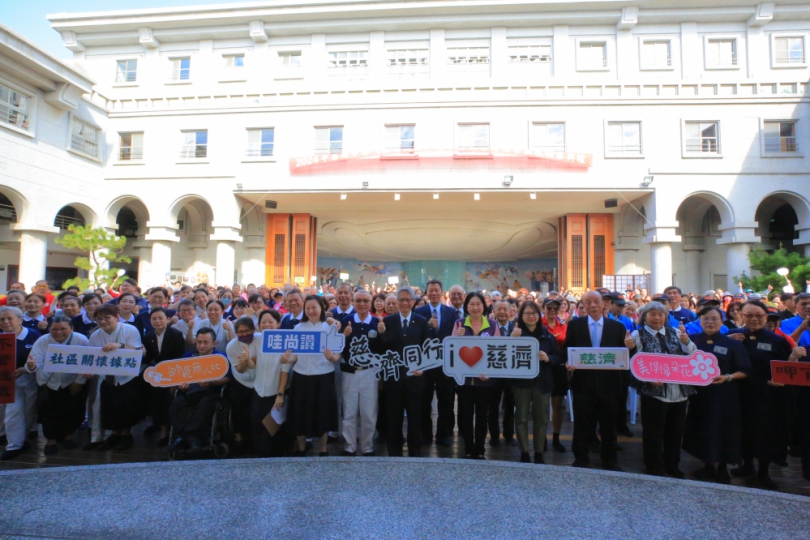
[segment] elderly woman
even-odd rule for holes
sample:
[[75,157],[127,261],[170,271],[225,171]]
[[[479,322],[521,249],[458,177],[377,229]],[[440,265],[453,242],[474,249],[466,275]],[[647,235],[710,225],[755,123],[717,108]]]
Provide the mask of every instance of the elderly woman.
[[[635,380],[634,385],[641,397],[643,437],[643,458],[649,474],[662,476],[666,473],[676,478],[685,478],[685,474],[679,469],[681,444],[689,396],[695,393],[694,387],[685,385],[657,382],[644,382]],[[631,353],[643,352],[674,355],[689,355],[697,348],[686,333],[682,324],[677,330],[665,325],[669,315],[669,309],[658,302],[651,302],[639,309],[639,329],[630,334],[635,346]]]

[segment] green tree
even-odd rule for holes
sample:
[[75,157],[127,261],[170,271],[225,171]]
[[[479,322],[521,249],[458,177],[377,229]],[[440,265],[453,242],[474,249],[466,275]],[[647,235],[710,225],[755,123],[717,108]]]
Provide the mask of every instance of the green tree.
[[780,249],[770,253],[758,247],[749,253],[750,268],[759,272],[759,276],[749,277],[744,274],[734,279],[743,283],[744,288],[756,291],[764,291],[769,285],[773,286],[774,293],[781,293],[783,287],[787,284],[784,277],[779,275],[776,270],[780,268],[787,268],[789,272],[788,278],[798,293],[805,289],[807,280],[810,280],[810,258],[794,252],[789,252],[780,245]]
[[75,266],[86,271],[91,278],[72,278],[63,284],[64,288],[75,285],[84,290],[91,286],[95,288],[104,287],[116,288],[127,276],[123,273],[119,276],[120,269],[114,267],[114,263],[131,263],[131,258],[121,254],[126,244],[126,238],[117,236],[100,227],[98,228],[82,225],[71,224],[68,228],[70,232],[61,238],[55,238],[56,242],[68,248],[83,251],[89,255],[85,257],[77,257],[74,262]]

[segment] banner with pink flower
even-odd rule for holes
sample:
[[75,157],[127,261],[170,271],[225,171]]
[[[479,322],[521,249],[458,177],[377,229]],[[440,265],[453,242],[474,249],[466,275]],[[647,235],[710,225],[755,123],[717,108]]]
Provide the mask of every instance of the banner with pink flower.
[[648,382],[658,382],[699,386],[708,386],[714,378],[720,374],[716,356],[702,351],[697,351],[687,356],[652,353],[638,353],[631,359],[630,366],[631,371],[638,380]]

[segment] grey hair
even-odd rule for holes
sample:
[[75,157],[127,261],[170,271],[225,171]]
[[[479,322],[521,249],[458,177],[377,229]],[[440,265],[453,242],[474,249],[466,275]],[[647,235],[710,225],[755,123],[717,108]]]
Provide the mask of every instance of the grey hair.
[[58,323],[67,323],[71,328],[73,327],[72,320],[70,317],[59,315],[60,316],[55,316],[51,319],[51,323],[52,325]]
[[659,302],[654,301],[646,304],[639,308],[638,312],[639,316],[639,324],[643,326],[646,322],[646,316],[648,312],[655,311],[663,313],[666,315],[669,315],[669,309]]
[[0,316],[6,313],[10,313],[16,317],[21,320],[23,319],[23,312],[19,308],[11,306],[5,306],[0,309]]
[[397,299],[399,299],[400,295],[404,292],[408,292],[414,300],[416,299],[416,295],[414,289],[409,286],[405,286],[400,288],[399,288],[396,294]]

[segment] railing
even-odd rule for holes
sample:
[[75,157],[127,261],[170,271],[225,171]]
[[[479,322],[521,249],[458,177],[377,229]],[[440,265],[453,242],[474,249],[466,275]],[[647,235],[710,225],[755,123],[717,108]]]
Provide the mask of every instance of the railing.
[[78,218],[61,214],[57,214],[54,221],[54,226],[63,229],[67,229],[69,225],[73,224],[80,225],[84,225],[86,221],[82,218]]
[[627,144],[620,145],[609,145],[608,148],[609,153],[614,154],[622,154],[635,155],[641,153],[641,145]]
[[649,274],[642,275],[602,275],[602,286],[611,290],[611,291],[624,292],[628,290],[645,289],[649,290],[649,286],[651,275]]
[[786,152],[785,153],[797,151],[797,139],[795,136],[787,137],[765,137],[765,151],[772,153]]
[[115,83],[128,83],[135,82],[137,77],[137,73],[136,69],[131,71],[120,71],[116,73]]
[[143,157],[143,147],[127,146],[121,146],[119,152],[119,160],[123,161],[136,160],[141,160]]
[[710,60],[709,65],[711,67],[718,67],[737,66],[737,55],[733,54],[725,57],[721,56],[717,57]]
[[190,80],[190,68],[179,68],[177,69],[173,69],[171,73],[171,80]]
[[13,205],[0,204],[0,219],[5,220],[16,222],[17,220],[17,215],[16,210]]
[[181,147],[180,158],[183,159],[190,159],[203,158],[207,157],[207,144],[195,144],[193,145],[185,145]]
[[74,134],[72,135],[71,146],[72,149],[92,157],[97,158],[99,157],[99,150],[98,145],[87,140],[79,136]]
[[691,153],[717,153],[719,148],[717,137],[703,137],[699,138],[686,138],[685,144],[686,152]]
[[249,143],[246,153],[247,157],[272,157],[274,149],[274,143]]
[[776,53],[776,64],[802,64],[806,63],[805,56],[803,52],[798,52],[792,53],[787,52],[783,53]]

